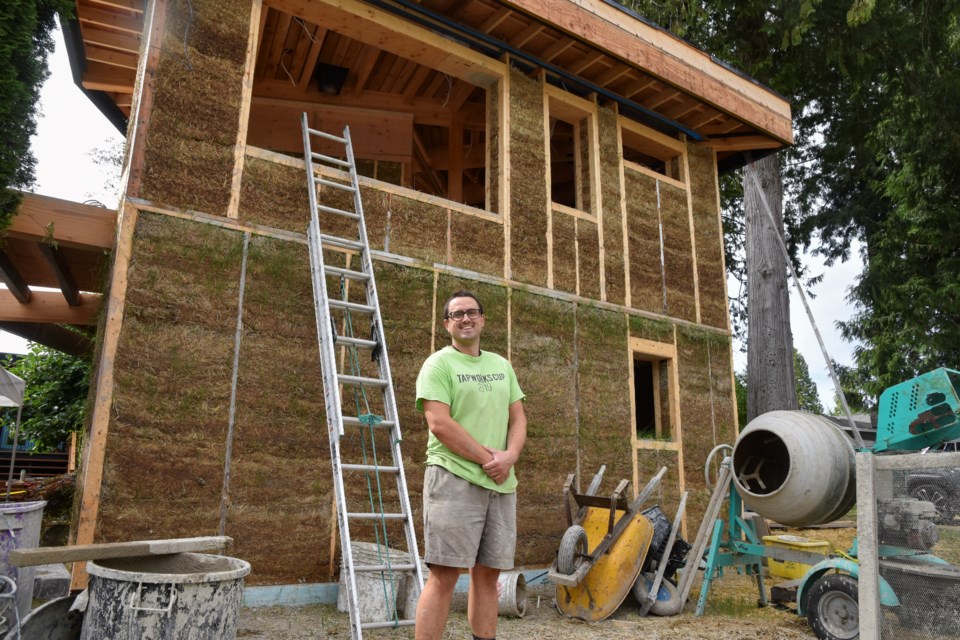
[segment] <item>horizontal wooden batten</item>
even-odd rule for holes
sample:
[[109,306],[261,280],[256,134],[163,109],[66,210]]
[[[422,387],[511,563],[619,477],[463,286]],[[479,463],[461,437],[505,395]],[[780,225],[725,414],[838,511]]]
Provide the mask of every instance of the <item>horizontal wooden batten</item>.
[[653,170],[647,167],[634,162],[625,160],[624,163],[624,169],[631,170],[649,176],[657,180],[677,187],[686,191],[689,187],[685,182],[672,178]]
[[84,325],[96,325],[102,296],[98,294],[80,294],[77,306],[68,305],[62,293],[58,291],[32,291],[30,302],[25,304],[20,303],[9,290],[2,288],[0,292],[0,322],[24,322]]
[[595,223],[597,222],[597,216],[575,208],[555,202],[551,202],[551,210],[555,213],[559,213],[569,215],[569,216],[586,220]]

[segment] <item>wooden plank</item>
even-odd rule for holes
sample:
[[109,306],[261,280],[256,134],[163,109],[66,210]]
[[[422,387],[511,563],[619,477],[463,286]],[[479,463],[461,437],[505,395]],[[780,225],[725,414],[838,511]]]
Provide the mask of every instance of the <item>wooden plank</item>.
[[[124,199],[121,206],[120,227],[114,256],[108,297],[106,301],[105,320],[102,336],[96,378],[92,383],[95,391],[89,429],[84,450],[83,477],[78,483],[80,505],[74,542],[81,545],[93,543],[99,509],[107,440],[113,396],[114,366],[122,324],[128,280],[127,276],[131,260],[133,238],[137,220],[137,210]],[[71,589],[85,589],[88,579],[84,564],[78,562],[73,565]]]
[[112,29],[130,34],[139,36],[143,29],[142,16],[136,17],[108,10],[86,6],[78,6],[77,17],[81,24],[85,24]]
[[11,225],[4,231],[4,237],[18,238],[33,241],[53,241],[61,245],[83,249],[95,248],[110,249],[113,245],[117,213],[113,210],[25,192],[21,206]]
[[[699,288],[699,277],[695,222],[694,217],[692,189],[687,189],[688,219],[688,223],[690,236],[692,269],[695,313],[695,319],[698,324],[701,322],[701,306]],[[684,180],[689,181],[690,174],[689,167],[689,157],[685,150],[681,157],[681,162],[683,169],[683,176]]]
[[507,4],[535,16],[543,16],[553,24],[575,37],[602,47],[617,57],[633,64],[681,90],[742,119],[782,142],[790,144],[793,140],[792,125],[789,103],[778,95],[719,63],[703,52],[665,31],[643,22],[601,0],[505,0]]
[[136,71],[139,60],[136,54],[106,48],[93,44],[85,45],[86,58],[90,62],[95,62]]
[[224,550],[234,541],[227,536],[202,537],[78,545],[57,547],[43,547],[11,550],[8,557],[11,565],[21,567],[60,563],[117,558],[126,558],[157,555],[164,555],[187,552],[220,551]]
[[82,82],[83,87],[88,90],[96,90],[110,92],[133,92],[135,81],[135,72],[127,68],[121,68],[98,62],[88,61],[87,70],[83,73]]
[[242,178],[244,167],[246,146],[252,97],[253,76],[256,63],[256,54],[262,4],[262,0],[253,0],[248,28],[248,37],[244,73],[242,77],[242,88],[238,130],[234,153],[234,160],[232,174],[231,193],[227,208],[227,218],[238,219],[238,214]]
[[328,32],[326,29],[318,27],[312,35],[311,42],[311,46],[306,56],[300,77],[297,82],[297,88],[301,93],[306,93],[309,88],[311,79],[324,42]]
[[717,151],[735,151],[765,149],[775,149],[781,146],[775,140],[762,136],[730,136],[728,137],[711,138],[699,144],[713,149]]
[[140,50],[140,45],[141,41],[140,36],[120,33],[89,25],[81,25],[81,31],[85,45],[99,45],[107,48],[114,49],[124,52],[138,54]]
[[87,326],[96,325],[101,301],[101,294],[79,294],[79,304],[75,306],[68,305],[59,291],[32,291],[30,301],[26,304],[19,302],[9,290],[0,288],[0,322],[32,322],[79,325]]
[[143,14],[144,12],[144,0],[87,0],[88,3],[110,8],[120,9],[136,13]]

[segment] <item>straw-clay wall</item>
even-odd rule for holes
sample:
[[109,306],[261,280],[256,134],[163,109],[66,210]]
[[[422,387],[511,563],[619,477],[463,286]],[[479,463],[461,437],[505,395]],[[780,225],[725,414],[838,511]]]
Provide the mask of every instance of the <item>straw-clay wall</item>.
[[[733,441],[735,419],[714,156],[710,151],[687,145],[683,173],[687,187],[620,167],[616,112],[600,107],[597,118],[601,181],[599,213],[591,219],[549,211],[545,147],[542,81],[512,71],[509,80],[509,129],[497,129],[497,137],[509,138],[510,189],[493,193],[505,199],[502,213],[468,212],[408,190],[366,180],[363,196],[372,248],[380,252],[376,272],[403,433],[406,471],[418,523],[427,427],[414,409],[414,383],[421,361],[446,342],[440,317],[445,296],[462,287],[478,292],[488,312],[483,347],[509,356],[527,396],[528,442],[520,463],[518,564],[549,564],[566,525],[560,490],[567,473],[579,472],[584,485],[600,465],[607,465],[606,491],[622,477],[644,483],[662,464],[670,468],[657,497],[671,518],[683,488],[691,492],[687,522],[697,527],[708,497],[700,467],[714,444]],[[143,171],[142,197],[153,202],[153,212],[140,211],[131,248],[97,523],[98,541],[216,534],[220,527],[236,540],[232,553],[253,563],[252,584],[319,582],[335,579],[331,476],[304,231],[309,209],[302,164],[251,151],[244,160],[237,221],[187,214],[174,218],[161,210],[225,215],[234,164],[232,158],[242,76],[248,5],[240,1],[199,4],[186,62],[177,33],[185,8],[170,2]],[[673,347],[677,374],[675,431],[669,443],[636,441],[631,406],[631,338]],[[346,256],[329,253],[326,259],[349,265]]]

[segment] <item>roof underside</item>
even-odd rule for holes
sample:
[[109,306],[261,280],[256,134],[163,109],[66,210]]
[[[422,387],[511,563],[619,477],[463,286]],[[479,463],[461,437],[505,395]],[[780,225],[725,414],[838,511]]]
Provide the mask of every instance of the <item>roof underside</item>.
[[[549,82],[584,97],[594,93],[601,104],[616,102],[621,113],[667,134],[683,133],[716,149],[722,169],[743,164],[746,152],[759,155],[793,142],[789,106],[783,99],[666,32],[605,0],[378,0],[265,0],[261,17],[250,130],[255,145],[258,131],[269,132],[257,123],[269,121],[287,108],[361,108],[396,114],[402,121],[412,115],[414,125],[447,125],[454,115],[464,118],[465,127],[484,117],[484,87],[492,82],[482,68],[461,59],[454,62],[441,46],[431,49],[418,34],[429,33],[487,60],[508,54],[514,64],[530,74],[544,72]],[[72,29],[83,48],[74,65],[85,64],[78,81],[114,121],[129,117],[143,22],[143,0],[77,0],[77,22]],[[321,91],[316,77],[323,69],[345,75],[338,96]],[[421,154],[435,155],[429,136],[421,131]]]

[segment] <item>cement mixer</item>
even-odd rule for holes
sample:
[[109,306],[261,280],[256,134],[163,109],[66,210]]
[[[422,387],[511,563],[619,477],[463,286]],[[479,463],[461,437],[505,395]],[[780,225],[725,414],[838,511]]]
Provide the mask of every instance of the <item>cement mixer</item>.
[[[761,415],[747,425],[732,448],[722,444],[711,455],[726,447],[730,452],[721,465],[715,496],[719,496],[712,514],[709,510],[693,548],[700,558],[709,546],[697,614],[702,615],[711,581],[727,566],[736,566],[757,577],[761,602],[766,603],[761,564],[764,557],[813,565],[797,584],[797,614],[805,615],[820,640],[839,640],[859,637],[859,615],[856,584],[859,574],[856,541],[849,555],[833,557],[762,545],[752,524],[742,517],[743,505],[766,518],[794,527],[829,523],[847,514],[857,501],[855,450],[849,437],[830,419],[801,411],[775,411]],[[960,372],[941,368],[887,389],[880,397],[876,442],[864,452],[914,452],[960,437]],[[883,562],[924,555],[942,563],[929,552],[937,542],[937,510],[931,502],[899,497],[892,493],[877,501],[879,534],[887,542],[879,559]],[[897,607],[901,602],[892,586],[881,576],[879,588],[881,606]],[[730,492],[727,518],[720,517],[723,492]],[[960,582],[960,568],[956,568],[958,586]]]

